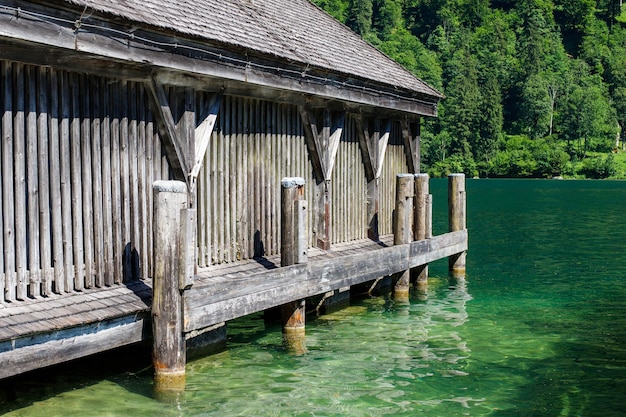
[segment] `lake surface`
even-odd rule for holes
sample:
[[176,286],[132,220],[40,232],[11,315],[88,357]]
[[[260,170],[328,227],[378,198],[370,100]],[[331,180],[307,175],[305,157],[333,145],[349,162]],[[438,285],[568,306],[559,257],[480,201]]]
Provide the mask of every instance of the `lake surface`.
[[[280,326],[266,325],[260,315],[230,322],[227,351],[189,362],[187,369],[187,390],[176,404],[165,404],[152,399],[152,372],[145,360],[137,363],[131,351],[125,350],[23,378],[12,379],[0,387],[0,410],[10,416],[489,416],[623,416],[626,409],[626,182],[523,180],[467,180],[469,244],[466,282],[448,280],[446,262],[433,263],[427,293],[413,293],[409,304],[401,304],[383,296],[364,299],[339,312],[307,322],[307,355],[293,357],[282,347]],[[430,180],[434,197],[435,235],[446,231],[446,180]],[[113,366],[118,357],[128,358],[121,368]]]

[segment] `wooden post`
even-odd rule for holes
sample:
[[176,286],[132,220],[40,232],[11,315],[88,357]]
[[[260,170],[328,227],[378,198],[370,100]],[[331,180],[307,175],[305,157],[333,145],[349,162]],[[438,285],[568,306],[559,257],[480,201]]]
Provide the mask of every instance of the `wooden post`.
[[316,220],[315,235],[315,239],[317,247],[324,250],[330,250],[331,246],[331,187],[330,180],[325,180],[321,181],[316,181],[315,189],[316,197],[315,201],[316,207],[315,214]]
[[[411,242],[413,233],[412,227],[413,213],[414,179],[413,174],[398,174],[396,181],[396,197],[394,227],[394,245],[406,244]],[[404,300],[408,299],[410,282],[410,270],[399,273],[398,279],[395,285],[394,292],[394,297],[398,300]]]
[[[465,178],[465,174],[450,174],[448,177],[448,200],[449,222],[449,231],[456,231],[466,229],[466,205]],[[466,269],[466,253],[462,252],[449,257],[449,270],[454,278],[464,278]]]
[[[297,177],[293,178],[284,178],[281,183],[281,266],[286,266],[307,262],[307,255],[306,200],[304,200],[304,179]],[[292,302],[282,305],[281,310],[283,329],[283,338],[288,349],[297,355],[306,353],[305,340],[305,300],[297,300]]]
[[182,298],[180,287],[181,269],[185,268],[185,261],[180,257],[187,252],[180,250],[181,240],[181,210],[186,208],[188,197],[186,183],[178,181],[156,181],[153,185],[155,212],[154,217],[154,269],[152,314],[153,336],[153,362],[155,375],[154,380],[155,394],[183,392],[185,385],[185,377],[186,349],[183,331]]
[[[429,205],[429,178],[428,174],[421,173],[415,174],[414,185],[415,192],[414,205],[413,234],[416,241],[430,238],[430,232]],[[427,284],[428,278],[428,263],[417,267],[414,271],[415,281],[417,286],[422,286]]]

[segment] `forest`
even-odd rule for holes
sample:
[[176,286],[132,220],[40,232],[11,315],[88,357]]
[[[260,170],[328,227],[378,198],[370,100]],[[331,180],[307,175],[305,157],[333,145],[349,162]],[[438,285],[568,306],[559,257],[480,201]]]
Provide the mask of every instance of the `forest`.
[[346,25],[368,42],[447,96],[440,104],[438,119],[425,120],[422,125],[422,171],[436,177],[452,172],[464,172],[471,177],[586,178],[626,178],[626,8],[619,0],[313,0],[317,5]]

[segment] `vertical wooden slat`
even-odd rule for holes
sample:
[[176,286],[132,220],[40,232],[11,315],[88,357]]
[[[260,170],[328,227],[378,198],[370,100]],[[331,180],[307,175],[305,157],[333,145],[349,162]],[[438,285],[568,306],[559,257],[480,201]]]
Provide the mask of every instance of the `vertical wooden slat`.
[[227,114],[229,110],[230,96],[222,102],[223,109],[220,112],[220,119],[223,127],[220,131],[218,151],[216,153],[218,161],[218,194],[220,197],[216,203],[217,225],[218,229],[217,238],[217,251],[216,255],[219,263],[221,263],[225,260],[225,256],[224,252],[226,235],[226,222],[227,224],[225,205],[226,204],[227,176],[224,171],[226,163],[225,158],[225,144],[227,137],[229,126]]
[[41,293],[46,296],[52,294],[52,273],[51,266],[52,258],[51,249],[50,200],[49,163],[48,159],[50,154],[49,146],[48,125],[49,114],[48,97],[48,91],[47,87],[49,79],[45,68],[39,67],[37,71],[37,133],[38,141],[39,209],[40,238],[39,247],[41,260],[42,280]]
[[120,101],[120,152],[120,169],[119,176],[121,187],[121,234],[122,240],[115,243],[119,245],[121,244],[123,248],[122,262],[123,266],[123,283],[132,280],[131,236],[132,225],[131,224],[131,208],[130,203],[131,199],[130,190],[130,172],[129,149],[129,109],[128,82],[123,80],[121,84]]
[[237,259],[237,219],[238,213],[236,212],[237,206],[237,179],[236,175],[237,165],[237,126],[237,100],[235,97],[231,104],[231,132],[229,138],[230,149],[229,156],[229,187],[230,217],[229,262],[233,261]]
[[253,161],[252,163],[254,167],[252,183],[250,187],[254,197],[251,203],[253,208],[252,221],[254,225],[252,229],[253,236],[251,249],[252,251],[252,256],[262,256],[261,245],[261,193],[263,189],[260,182],[261,172],[260,168],[261,126],[261,102],[258,100],[253,100],[253,106],[254,116],[251,116],[253,121],[252,129],[253,137]]
[[137,130],[138,134],[137,139],[137,174],[138,182],[137,187],[138,209],[138,218],[134,220],[139,226],[140,240],[137,244],[139,248],[140,264],[140,273],[139,278],[144,279],[148,277],[148,227],[148,208],[147,201],[150,188],[152,184],[147,182],[146,169],[146,164],[150,162],[147,157],[146,146],[147,132],[145,96],[143,88],[143,84],[137,83],[136,88],[138,125]]
[[245,220],[244,189],[244,178],[245,172],[244,167],[245,161],[244,157],[245,135],[245,117],[244,113],[245,99],[238,98],[233,116],[236,121],[236,125],[237,133],[234,135],[236,152],[233,170],[236,180],[236,190],[235,188],[236,203],[235,207],[236,213],[236,247],[235,245],[236,255],[235,260],[239,260],[245,258],[245,246],[243,245],[245,233]]
[[[111,145],[113,128],[112,124],[116,116],[111,103],[115,101],[114,92],[114,85],[109,85],[108,80],[104,79],[100,82],[102,118],[101,127],[101,141],[102,197],[102,213],[103,245],[104,275],[103,284],[110,287],[115,281],[115,266],[113,234],[114,233],[113,224],[112,180],[113,176],[111,163],[113,154]],[[110,99],[113,94],[113,100]]]
[[241,197],[243,208],[241,226],[243,233],[243,238],[241,242],[242,259],[247,259],[251,257],[249,248],[250,236],[250,208],[253,198],[248,187],[248,176],[252,168],[249,162],[249,146],[250,130],[249,119],[250,111],[249,113],[250,100],[246,98],[243,102],[243,137],[241,162],[242,170],[242,192]]
[[112,226],[113,266],[114,264],[113,277],[114,284],[120,283],[124,280],[123,267],[124,245],[124,237],[122,233],[122,221],[123,223],[122,210],[121,172],[120,145],[120,134],[122,114],[120,104],[123,99],[121,82],[113,84],[111,92],[110,101],[112,105],[111,138],[111,186]]
[[84,277],[85,269],[83,230],[82,205],[82,190],[81,159],[81,118],[80,109],[81,97],[80,93],[78,75],[72,72],[69,77],[70,84],[72,113],[70,125],[70,130],[71,172],[72,206],[73,250],[74,248],[74,267],[75,271],[74,282],[74,289],[80,291],[85,287],[85,281]]
[[2,133],[2,165],[1,169],[3,200],[1,209],[3,214],[3,240],[5,284],[2,296],[3,300],[12,301],[16,299],[16,287],[17,287],[15,270],[16,266],[15,235],[14,182],[15,175],[13,155],[14,151],[13,128],[13,114],[14,110],[13,95],[13,69],[11,64],[5,61],[1,61],[0,66],[3,95]]
[[27,223],[26,242],[28,254],[28,294],[33,297],[41,296],[40,279],[40,263],[39,242],[40,238],[39,221],[39,195],[38,172],[37,105],[37,101],[36,72],[34,67],[30,66],[25,66],[25,93],[27,97],[25,101],[26,107],[26,160],[27,210],[28,216]]
[[225,100],[222,100],[221,107],[219,113],[217,125],[213,133],[213,138],[211,145],[211,178],[213,195],[210,201],[211,214],[209,217],[209,221],[213,226],[210,238],[212,242],[211,253],[211,263],[219,263],[218,250],[220,248],[218,239],[220,226],[218,219],[219,213],[218,202],[221,197],[221,191],[218,167],[218,153],[223,129],[224,109],[224,104]]
[[230,136],[232,133],[231,120],[232,98],[229,98],[226,108],[226,115],[225,119],[226,125],[224,131],[224,146],[222,156],[223,161],[224,159],[224,199],[223,203],[224,223],[223,257],[223,261],[230,262],[231,223],[230,216],[230,207],[229,203],[232,203],[230,192],[230,174],[229,167],[231,166],[229,157],[231,153],[230,144]]
[[60,108],[60,157],[61,163],[60,169],[61,191],[62,226],[63,248],[64,282],[63,287],[66,292],[71,292],[73,289],[74,269],[74,254],[72,232],[72,211],[71,162],[70,139],[69,126],[71,114],[71,106],[69,80],[67,72],[61,72],[59,79],[59,94],[61,103]]
[[103,202],[102,169],[102,140],[101,136],[102,128],[101,124],[102,120],[101,97],[100,80],[95,77],[90,77],[87,81],[90,92],[90,112],[91,116],[90,125],[91,130],[90,135],[92,139],[91,148],[92,199],[93,205],[93,222],[91,227],[93,236],[93,261],[92,276],[94,277],[93,284],[98,287],[104,286],[105,279],[104,238]]
[[14,93],[15,104],[14,111],[13,130],[14,150],[14,171],[15,211],[15,233],[16,245],[15,250],[17,273],[17,284],[16,299],[21,300],[26,299],[28,282],[27,279],[27,236],[26,213],[26,196],[27,192],[26,187],[25,122],[24,116],[25,110],[25,93],[24,66],[18,63],[14,65],[15,80]]
[[140,254],[142,253],[140,231],[140,218],[139,214],[140,202],[138,168],[138,130],[137,109],[138,103],[136,82],[129,82],[128,87],[128,102],[129,106],[128,121],[128,155],[130,170],[128,182],[130,187],[129,197],[130,207],[130,214],[129,218],[130,226],[130,253],[129,253],[131,268],[130,273],[131,279],[138,279],[141,277],[140,262]]
[[[206,252],[207,247],[206,242],[206,215],[208,210],[205,206],[205,199],[209,191],[210,187],[206,180],[206,176],[208,169],[208,158],[206,153],[203,159],[201,168],[197,180],[197,193],[196,200],[197,204],[196,208],[197,212],[197,249],[196,247],[198,265],[202,267],[207,265],[206,258],[207,257]],[[196,109],[204,109],[205,95],[201,93],[196,96],[197,103]],[[201,122],[199,112],[198,111],[195,122],[197,126]],[[207,153],[211,150],[207,147]]]
[[272,254],[271,227],[271,197],[272,190],[271,186],[272,182],[271,153],[272,147],[271,137],[272,121],[271,117],[272,111],[272,104],[266,101],[264,107],[265,113],[264,117],[265,123],[263,131],[264,133],[264,139],[263,170],[264,190],[263,194],[264,202],[264,216],[263,214],[264,227],[262,231],[262,235],[265,241],[265,247],[267,254]]
[[144,115],[146,122],[146,189],[145,187],[147,201],[146,214],[146,227],[147,241],[146,245],[147,261],[144,271],[146,277],[153,277],[153,269],[152,262],[154,258],[152,241],[153,233],[153,211],[154,213],[152,186],[155,180],[155,159],[154,155],[156,143],[158,139],[157,135],[154,131],[154,124],[149,111],[149,106],[145,106],[146,100],[145,88],[141,90],[142,101],[144,104]]
[[253,201],[254,213],[254,228],[253,255],[258,256],[263,256],[262,243],[263,239],[261,234],[263,229],[262,226],[262,217],[263,201],[261,197],[263,193],[263,188],[261,170],[261,164],[263,160],[261,157],[261,131],[262,125],[261,121],[262,113],[262,102],[258,100],[254,100],[254,176],[252,188],[255,196]]
[[277,107],[276,103],[271,103],[271,125],[270,162],[270,177],[271,181],[269,186],[270,190],[270,208],[269,214],[271,221],[271,227],[268,234],[271,240],[271,254],[273,255],[279,253],[279,230],[276,223],[280,221],[276,203],[278,196],[276,189],[276,182],[280,180],[280,176],[276,169],[280,164],[277,151],[278,149],[278,139],[279,137],[277,123]]
[[[3,173],[0,167],[0,229],[3,233],[0,237],[0,306],[5,300],[5,287],[6,283],[5,272],[4,228],[4,220],[3,209],[4,205],[3,203],[4,199],[10,197],[4,195],[3,184]],[[5,67],[5,62],[0,59],[0,97],[8,95],[5,91],[4,78],[6,76]],[[4,142],[3,137],[0,137],[0,161],[2,161]],[[8,111],[4,107],[4,101],[0,101],[0,111],[3,115]],[[4,130],[3,125],[5,121],[3,116],[0,120],[0,134],[2,134]]]
[[95,282],[94,277],[95,272],[94,265],[93,211],[92,167],[91,136],[91,113],[90,104],[91,98],[89,86],[89,80],[85,74],[80,77],[80,90],[81,98],[80,102],[81,124],[81,139],[82,185],[82,207],[83,229],[84,262],[85,280],[85,288],[92,288]]

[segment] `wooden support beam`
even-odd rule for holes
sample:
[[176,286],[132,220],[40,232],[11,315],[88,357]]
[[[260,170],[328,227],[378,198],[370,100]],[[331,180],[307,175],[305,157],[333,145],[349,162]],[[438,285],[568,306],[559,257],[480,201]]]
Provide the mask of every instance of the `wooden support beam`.
[[31,334],[23,339],[17,339],[7,342],[13,347],[0,350],[0,379],[91,355],[146,340],[150,334],[149,323],[144,313],[125,316],[109,320],[56,330],[50,333]]
[[[413,230],[414,240],[418,241],[430,238],[430,226],[432,222],[429,218],[431,214],[429,203],[429,178],[428,174],[415,174],[414,179],[414,207]],[[428,276],[428,264],[417,267],[412,273],[415,277],[415,281],[418,286],[427,284]]]
[[155,393],[184,391],[185,385],[186,346],[183,331],[182,298],[180,287],[181,269],[185,267],[180,251],[181,239],[181,212],[187,205],[188,196],[186,184],[178,181],[156,181],[153,186],[155,210],[154,221],[154,268],[152,314],[153,326],[153,349],[154,381]]
[[421,139],[421,133],[420,118],[415,121],[410,121],[404,118],[401,122],[402,134],[409,172],[416,174],[420,172]]
[[379,238],[378,222],[379,210],[379,180],[382,169],[384,158],[391,129],[391,120],[384,121],[374,118],[364,118],[361,114],[356,116],[358,138],[367,180],[367,208],[368,230],[368,237],[376,242]]
[[[449,230],[452,232],[466,229],[466,203],[465,180],[465,175],[457,173],[448,175],[448,200],[449,222]],[[466,253],[463,251],[449,257],[449,270],[454,278],[464,278],[466,270]]]
[[[305,181],[301,178],[284,178],[281,183],[281,267],[289,266],[307,262],[306,203],[304,199],[304,189]],[[288,302],[282,305],[281,310],[283,325],[283,335],[287,348],[297,354],[302,354],[306,352],[305,341],[305,299]]]
[[190,174],[193,179],[197,178],[203,162],[217,118],[220,108],[223,96],[222,92],[214,94],[204,108],[200,109],[200,122],[196,128],[195,133],[195,154],[194,152],[195,161]]
[[151,110],[155,117],[164,149],[172,170],[176,179],[182,181],[188,181],[188,175],[190,171],[187,161],[187,152],[177,133],[176,125],[170,104],[168,96],[163,85],[158,82],[153,76],[145,84],[148,95]]
[[[413,239],[413,232],[412,228],[413,218],[414,177],[412,174],[411,174],[398,174],[396,178],[396,198],[394,222],[394,245],[400,245],[410,243]],[[403,300],[408,299],[410,282],[410,269],[400,272],[394,289],[394,298]]]
[[314,233],[316,245],[321,249],[329,250],[331,242],[331,202],[330,183],[337,153],[345,121],[345,112],[333,112],[327,109],[315,111],[305,106],[300,106],[299,109],[303,123],[308,148],[312,163],[315,181],[315,205],[314,209],[315,217],[315,226]]

